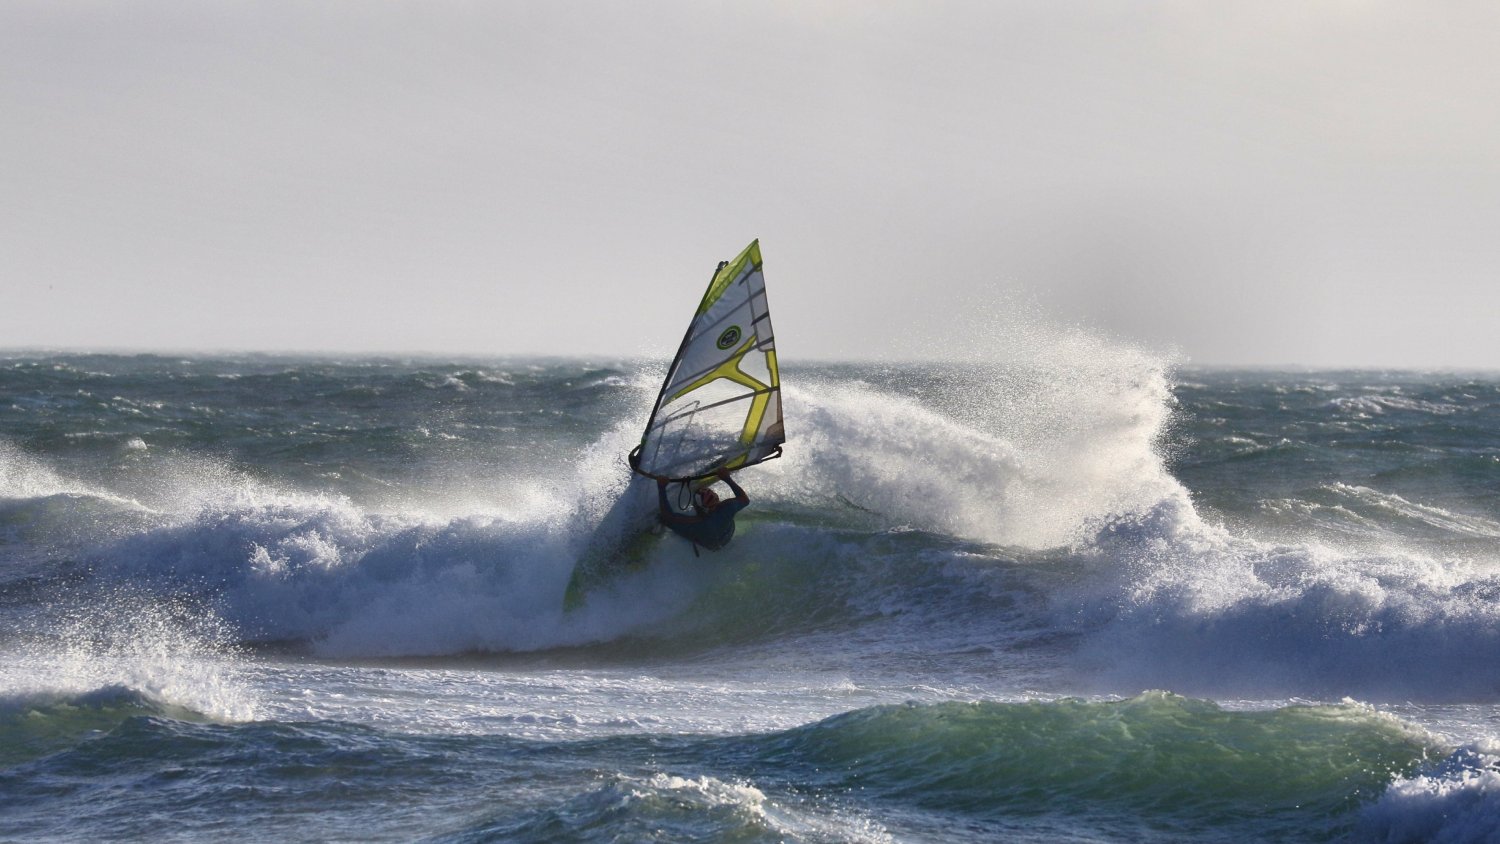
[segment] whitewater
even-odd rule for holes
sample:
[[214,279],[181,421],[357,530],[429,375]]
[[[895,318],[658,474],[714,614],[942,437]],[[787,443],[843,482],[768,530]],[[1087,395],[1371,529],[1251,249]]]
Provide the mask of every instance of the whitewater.
[[1493,841],[1500,837],[1500,376],[1493,373],[1204,370],[1081,331],[1037,330],[987,364],[784,364],[786,456],[740,474],[753,502],[728,550],[704,555],[667,536],[646,566],[563,611],[568,576],[629,476],[626,463],[661,378],[660,361],[0,353],[0,840],[721,841]]

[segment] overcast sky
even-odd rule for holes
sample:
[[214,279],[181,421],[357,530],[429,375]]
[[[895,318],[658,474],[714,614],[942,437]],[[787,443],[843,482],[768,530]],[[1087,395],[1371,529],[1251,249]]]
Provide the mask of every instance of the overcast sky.
[[[665,355],[673,349],[714,266],[758,236],[783,359],[924,358],[953,348],[952,336],[1016,306],[1208,363],[1500,367],[1500,5],[1492,2],[996,2],[570,3],[442,2],[6,2],[0,21],[0,347],[215,349]],[[1003,337],[977,353],[1004,354]]]

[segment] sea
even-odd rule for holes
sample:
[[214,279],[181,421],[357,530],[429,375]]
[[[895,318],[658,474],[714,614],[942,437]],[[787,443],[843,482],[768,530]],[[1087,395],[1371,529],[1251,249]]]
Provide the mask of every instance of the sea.
[[984,363],[784,363],[785,456],[738,474],[752,500],[728,549],[701,553],[671,535],[569,612],[562,605],[571,570],[630,477],[626,462],[661,383],[662,360],[0,352],[0,841],[846,842],[1491,842],[1500,840],[1500,373],[1213,369],[1081,331],[1061,330]]

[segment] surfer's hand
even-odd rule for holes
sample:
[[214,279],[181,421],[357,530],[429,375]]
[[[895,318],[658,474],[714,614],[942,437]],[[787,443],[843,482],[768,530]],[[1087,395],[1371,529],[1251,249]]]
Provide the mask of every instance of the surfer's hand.
[[657,477],[656,481],[659,488],[665,488],[669,482],[664,478]]
[[727,480],[730,475],[730,470],[726,467],[720,467],[715,473],[718,478]]

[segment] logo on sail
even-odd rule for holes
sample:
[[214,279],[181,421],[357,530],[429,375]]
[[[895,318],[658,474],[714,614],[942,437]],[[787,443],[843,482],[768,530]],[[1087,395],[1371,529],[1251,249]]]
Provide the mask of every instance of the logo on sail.
[[741,335],[741,329],[737,326],[730,326],[721,333],[718,338],[716,344],[719,349],[726,350],[734,346],[739,342]]

